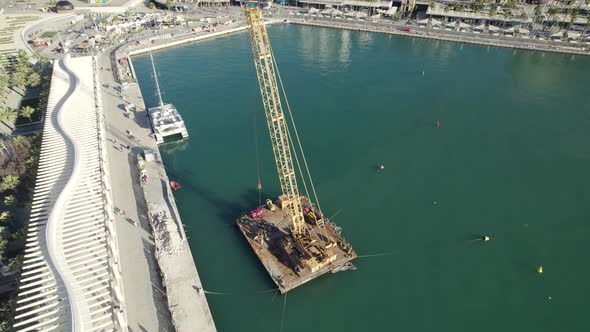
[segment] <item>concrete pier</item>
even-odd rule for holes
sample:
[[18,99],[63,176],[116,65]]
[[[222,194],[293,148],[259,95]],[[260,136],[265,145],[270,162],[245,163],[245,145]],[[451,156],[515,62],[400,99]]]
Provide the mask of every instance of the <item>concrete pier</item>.
[[[125,296],[128,300],[126,310],[130,329],[152,331],[216,331],[197,271],[171,191],[168,180],[151,128],[139,86],[134,83],[123,86],[116,83],[115,70],[108,54],[99,58],[100,75],[107,133],[109,161],[111,167],[116,219],[119,229],[119,240],[122,276],[125,287]],[[152,151],[156,160],[144,162],[143,173],[138,167],[136,158],[145,151]],[[125,112],[125,106],[135,104],[132,112]],[[141,174],[147,175],[147,180],[142,183]],[[161,221],[164,214],[167,218]]]

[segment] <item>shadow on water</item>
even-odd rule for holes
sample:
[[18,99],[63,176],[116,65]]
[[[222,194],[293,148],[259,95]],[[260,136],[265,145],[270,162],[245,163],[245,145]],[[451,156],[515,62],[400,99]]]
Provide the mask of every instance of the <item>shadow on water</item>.
[[171,215],[170,217],[173,219],[177,229],[178,233],[182,235],[183,234],[182,229],[181,231],[182,226],[176,213],[172,203],[170,199],[171,194],[169,190],[168,184],[162,179],[160,179],[163,195],[164,193],[164,199],[166,203]]
[[[231,241],[239,252],[245,253],[244,257],[249,261],[248,265],[259,268],[259,275],[265,283],[265,287],[274,288],[276,286],[263,268],[262,264],[242,234],[236,226],[235,221],[242,215],[255,208],[258,204],[259,192],[254,189],[247,190],[235,201],[228,200],[199,184],[194,181],[183,181],[181,190],[188,190],[187,195],[192,196],[199,197],[215,208],[217,214],[222,221],[223,225],[231,227],[232,231],[227,233],[227,236],[232,238]],[[173,171],[168,171],[169,176],[177,179],[182,182],[182,177],[176,177]],[[273,197],[263,192],[261,197]],[[190,238],[190,230],[188,235]]]
[[[233,222],[243,214],[253,209],[259,205],[259,194],[257,190],[253,189],[248,189],[236,200],[229,200],[199,184],[198,182],[194,180],[190,181],[186,180],[181,176],[177,174],[171,169],[166,169],[169,178],[175,179],[180,182],[182,186],[182,190],[188,190],[191,194],[204,200],[215,208],[218,216],[227,224],[233,224]],[[273,197],[263,191],[261,197]]]
[[[160,145],[160,151],[167,154],[171,154],[182,151],[186,150],[188,146],[188,139],[181,139],[177,140],[171,141],[166,141],[164,144]],[[168,168],[167,171],[168,173]]]

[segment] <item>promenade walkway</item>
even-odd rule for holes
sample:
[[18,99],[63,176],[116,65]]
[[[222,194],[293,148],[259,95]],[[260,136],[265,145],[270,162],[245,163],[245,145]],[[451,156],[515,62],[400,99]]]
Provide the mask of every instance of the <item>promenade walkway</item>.
[[96,76],[92,57],[76,58],[67,57],[55,63],[44,128],[39,166],[29,224],[22,272],[20,277],[14,327],[15,331],[127,331],[118,264],[118,250],[110,200],[110,183],[104,148],[105,140],[100,104],[97,104]]

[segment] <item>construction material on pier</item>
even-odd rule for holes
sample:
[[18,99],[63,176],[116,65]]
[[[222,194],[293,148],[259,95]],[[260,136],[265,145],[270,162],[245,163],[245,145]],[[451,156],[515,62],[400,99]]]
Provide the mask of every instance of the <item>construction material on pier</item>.
[[162,277],[162,282],[174,325],[177,331],[192,331],[215,332],[216,330],[207,302],[204,292],[198,291],[203,288],[188,243],[182,222],[178,213],[166,173],[159,154],[157,150],[151,151],[147,149],[137,155],[137,167],[139,171],[140,182],[148,208],[147,212],[156,248],[155,254]]
[[148,109],[148,113],[152,126],[157,144],[163,144],[166,137],[175,136],[180,136],[183,138],[188,138],[188,132],[182,118],[176,109],[173,104],[164,104],[162,98],[152,53],[150,52],[150,56],[159,104],[159,106],[150,108]]
[[[281,292],[284,293],[329,271],[335,272],[355,268],[350,261],[356,257],[356,253],[340,234],[341,230],[334,225],[325,222],[291,113],[284,89],[280,92],[278,82],[283,87],[282,81],[277,69],[261,11],[255,3],[249,3],[246,9],[246,15],[250,28],[250,38],[253,56],[266,117],[282,192],[276,204],[270,200],[266,200],[266,208],[259,207],[237,221],[237,225]],[[295,140],[317,205],[311,204],[309,192],[306,197],[299,195],[293,154],[307,193],[306,177],[304,177],[298,152],[292,145]],[[281,102],[281,95],[286,102],[294,133],[295,139],[291,136]],[[262,188],[259,182],[258,189]]]

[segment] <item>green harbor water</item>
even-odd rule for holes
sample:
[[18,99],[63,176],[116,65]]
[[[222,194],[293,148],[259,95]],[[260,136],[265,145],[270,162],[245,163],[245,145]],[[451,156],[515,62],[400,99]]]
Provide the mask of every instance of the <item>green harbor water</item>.
[[[242,33],[154,53],[165,101],[173,103],[182,114],[191,136],[187,141],[165,145],[161,150],[170,177],[183,185],[175,196],[205,290],[212,292],[207,299],[219,331],[505,331],[588,331],[590,284],[590,130],[590,58],[422,40],[376,34],[289,25],[270,26],[270,37],[325,214],[333,218],[360,255],[389,254],[356,259],[357,271],[326,275],[283,296],[267,291],[275,287],[234,225],[235,218],[258,205],[256,139],[260,147],[260,172],[264,198],[277,196],[279,189],[247,33]],[[157,103],[148,55],[140,55],[133,60],[145,100],[150,107]],[[487,242],[476,240],[485,233],[492,238]],[[378,164],[385,164],[385,171],[377,172]],[[535,270],[542,264],[543,275]]]

